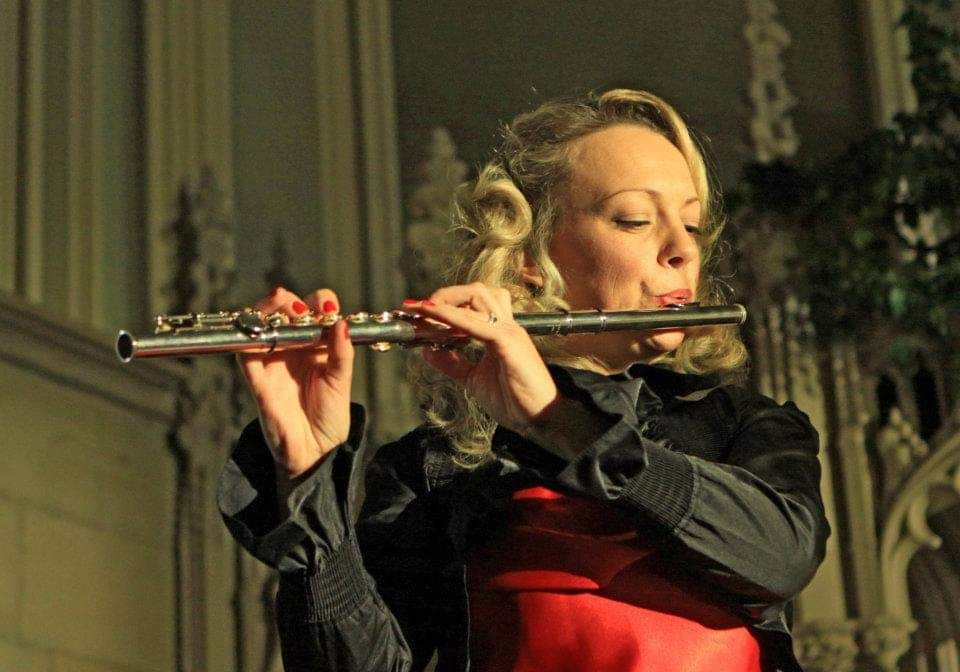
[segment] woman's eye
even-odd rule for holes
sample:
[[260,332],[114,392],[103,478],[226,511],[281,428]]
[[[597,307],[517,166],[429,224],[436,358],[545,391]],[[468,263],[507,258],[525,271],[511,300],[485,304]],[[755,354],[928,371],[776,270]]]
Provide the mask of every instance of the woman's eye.
[[624,227],[633,228],[638,228],[642,226],[650,224],[650,220],[628,219],[614,219],[615,223],[620,226]]
[[702,228],[698,225],[685,225],[687,232],[694,236],[702,236],[703,232]]

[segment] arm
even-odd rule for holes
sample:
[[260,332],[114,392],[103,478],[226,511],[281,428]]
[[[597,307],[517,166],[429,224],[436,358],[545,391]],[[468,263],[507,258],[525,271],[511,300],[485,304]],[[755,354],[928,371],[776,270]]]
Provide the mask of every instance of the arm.
[[[728,434],[708,437],[676,430],[673,436],[660,436],[655,424],[662,405],[642,380],[618,381],[555,370],[559,386],[580,426],[578,451],[570,454],[569,420],[552,424],[548,416],[532,437],[540,447],[563,459],[548,475],[575,492],[610,502],[635,518],[639,527],[663,537],[665,548],[687,568],[711,582],[733,602],[756,617],[766,607],[792,598],[812,577],[823,556],[828,529],[819,492],[818,436],[804,414],[791,403],[780,406],[765,398],[715,391],[710,400],[699,402],[730,424]],[[721,462],[683,453],[705,453],[691,443],[722,440],[726,454]]]
[[[349,670],[411,670],[413,657],[397,619],[385,603],[365,567],[355,528],[359,502],[358,489],[365,447],[362,438],[364,420],[362,408],[354,405],[351,410],[351,430],[348,440],[336,448],[313,469],[298,480],[283,503],[278,500],[274,463],[257,421],[248,425],[221,477],[217,500],[225,523],[239,543],[260,560],[280,571],[280,586],[277,601],[278,623],[284,666],[289,672],[326,669]],[[402,507],[405,503],[400,499],[393,504]]]

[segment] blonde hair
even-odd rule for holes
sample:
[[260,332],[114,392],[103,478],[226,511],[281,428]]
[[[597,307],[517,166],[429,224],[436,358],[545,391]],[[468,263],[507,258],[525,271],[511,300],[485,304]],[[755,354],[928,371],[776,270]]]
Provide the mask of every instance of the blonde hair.
[[[633,124],[648,128],[668,139],[679,150],[687,162],[703,212],[701,248],[702,267],[698,299],[704,306],[726,303],[722,285],[714,276],[719,236],[723,226],[718,191],[712,183],[702,153],[683,120],[673,108],[658,97],[643,91],[617,89],[598,95],[592,93],[580,98],[547,102],[531,112],[520,115],[503,128],[503,141],[494,159],[482,167],[477,178],[458,187],[452,213],[455,256],[444,279],[451,284],[478,282],[510,290],[515,311],[553,311],[570,308],[564,300],[565,288],[560,273],[547,251],[562,214],[559,194],[569,174],[569,149],[572,141],[612,125]],[[478,465],[490,450],[490,440],[496,424],[461,387],[415,358],[414,387],[428,422],[440,428],[451,442],[457,463],[468,468]],[[678,349],[654,360],[680,372],[699,373],[736,370],[746,359],[746,351],[734,327],[700,328],[695,335],[687,338]],[[582,368],[604,371],[598,359],[566,354],[554,336],[534,339],[545,361]],[[522,266],[531,262],[541,271],[543,287],[526,285],[521,275]],[[482,348],[473,345],[467,355],[478,358]]]

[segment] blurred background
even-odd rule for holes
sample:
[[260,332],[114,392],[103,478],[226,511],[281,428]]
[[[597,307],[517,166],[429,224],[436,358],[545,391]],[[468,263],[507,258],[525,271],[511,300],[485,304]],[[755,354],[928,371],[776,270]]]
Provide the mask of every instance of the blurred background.
[[[825,564],[795,604],[796,651],[809,670],[960,671],[960,430],[957,406],[957,207],[957,13],[948,0],[591,0],[292,0],[284,3],[242,0],[0,0],[0,341],[0,424],[5,427],[0,468],[0,671],[127,672],[281,669],[270,613],[275,577],[237,550],[215,512],[216,479],[240,427],[254,417],[229,357],[118,363],[112,349],[117,329],[148,332],[152,315],[248,306],[278,283],[302,292],[325,285],[337,289],[345,311],[388,309],[437,285],[449,195],[491,154],[501,123],[551,97],[623,86],[650,90],[672,102],[698,132],[729,201],[727,280],[750,311],[751,384],[777,400],[794,399],[822,433],[823,492],[833,530]],[[388,439],[417,423],[400,352],[360,356],[355,396],[371,410],[373,440]]]

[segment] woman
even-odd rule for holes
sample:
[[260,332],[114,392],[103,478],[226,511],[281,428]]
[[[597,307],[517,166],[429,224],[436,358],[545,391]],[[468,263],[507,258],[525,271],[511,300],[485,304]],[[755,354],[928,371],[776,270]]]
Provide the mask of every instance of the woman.
[[[471,335],[478,347],[471,351],[423,350],[427,373],[417,385],[430,422],[375,453],[362,442],[363,409],[349,404],[353,354],[346,323],[339,321],[321,350],[243,357],[240,361],[260,411],[260,420],[247,427],[221,481],[220,506],[230,531],[250,552],[281,571],[278,618],[286,670],[422,670],[435,654],[439,670],[731,670],[796,670],[785,615],[787,602],[810,580],[822,558],[828,530],[819,493],[818,437],[805,416],[791,403],[782,405],[733,385],[721,385],[718,374],[734,372],[744,361],[744,349],[731,328],[590,334],[534,341],[511,319],[514,310],[643,309],[693,301],[721,302],[708,270],[721,225],[700,153],[678,115],[665,102],[645,92],[618,90],[577,100],[549,103],[509,124],[497,158],[459,192],[455,218],[462,251],[450,285],[404,306]],[[293,316],[338,313],[338,297],[327,288],[301,298],[279,287],[257,307]]]

